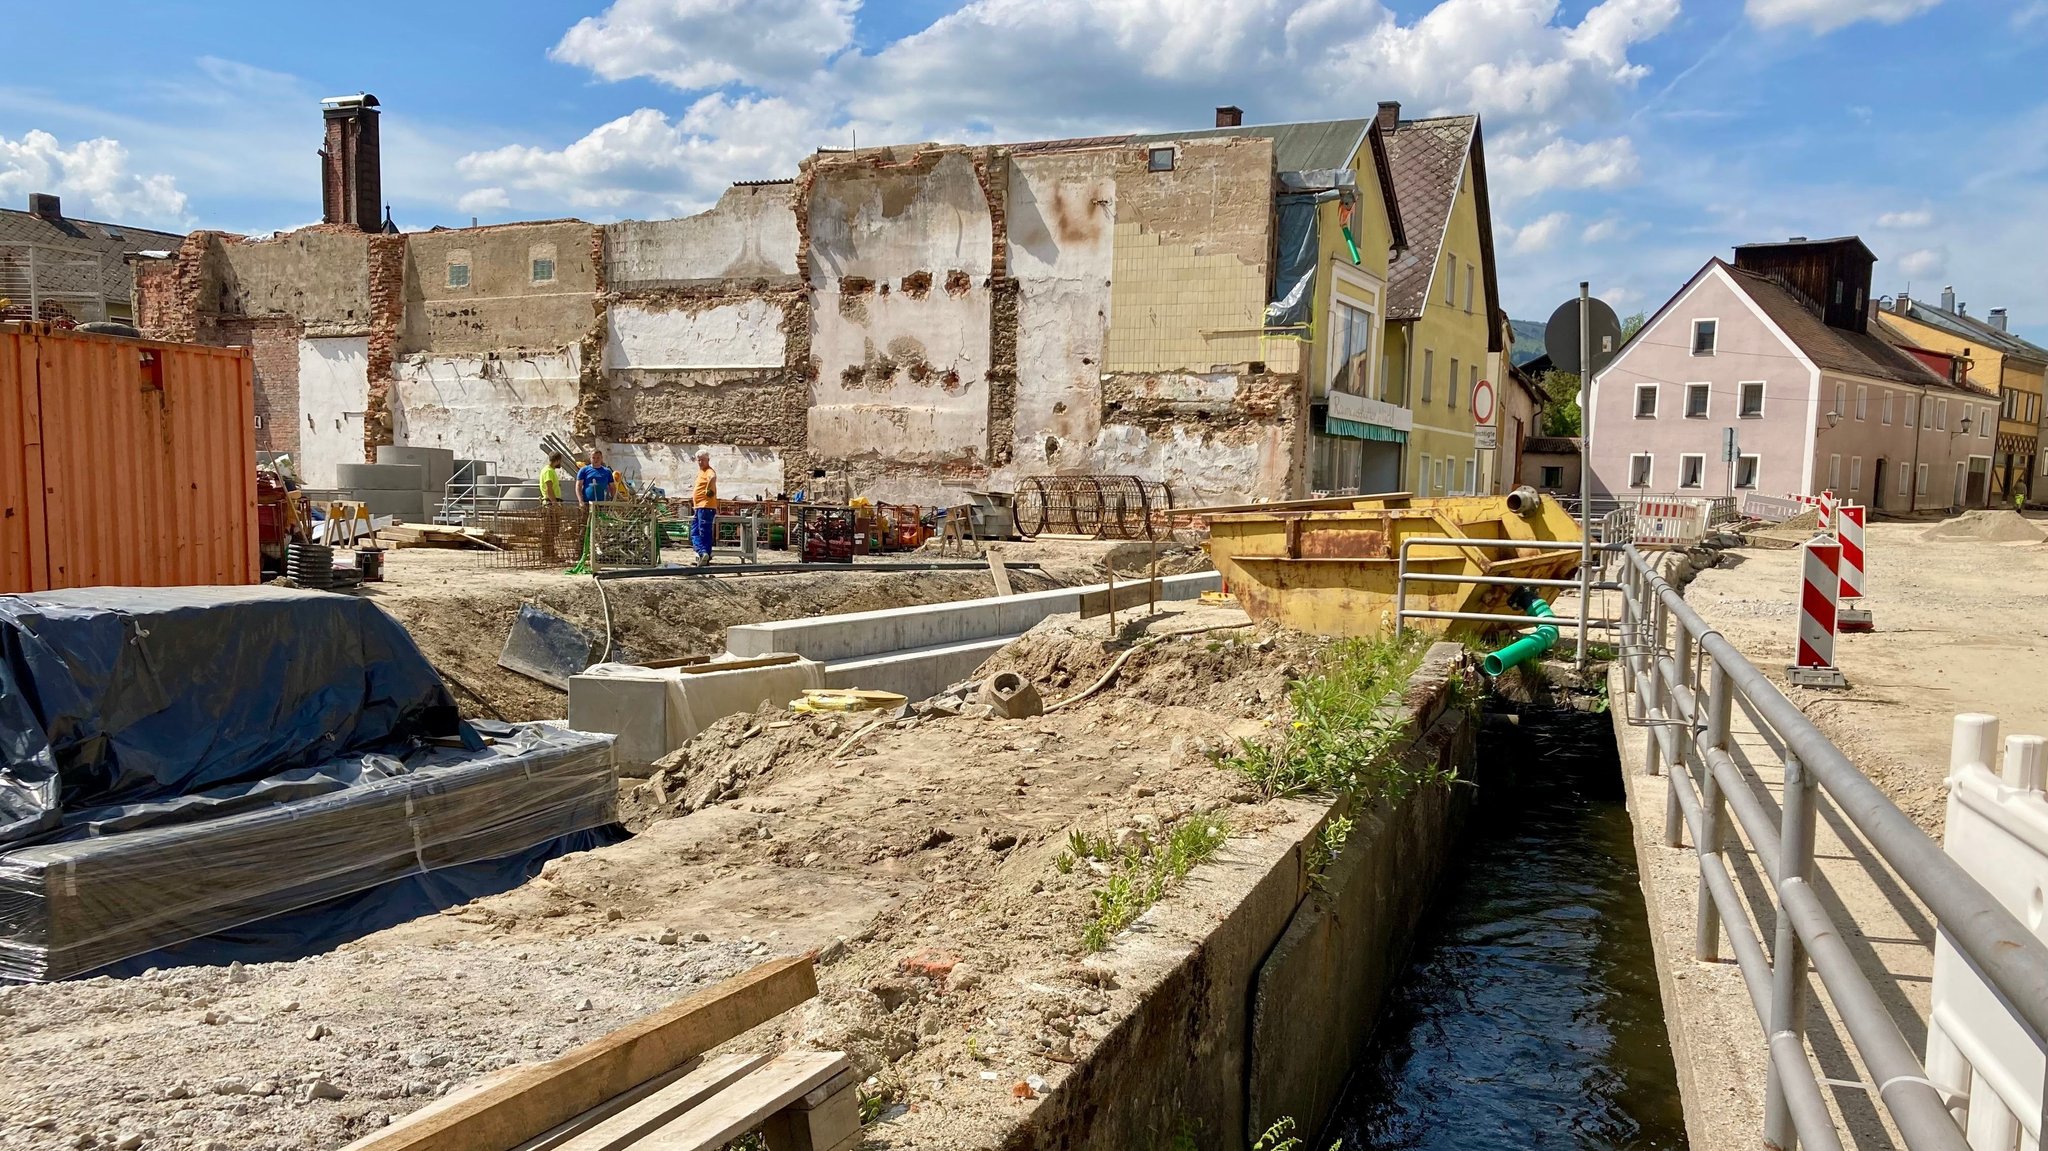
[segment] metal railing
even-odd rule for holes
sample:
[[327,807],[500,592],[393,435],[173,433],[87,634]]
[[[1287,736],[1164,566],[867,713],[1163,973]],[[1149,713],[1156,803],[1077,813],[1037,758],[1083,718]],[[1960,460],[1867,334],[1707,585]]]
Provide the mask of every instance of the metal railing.
[[1410,584],[1437,583],[1441,584],[1546,587],[1577,590],[1618,590],[1619,584],[1598,582],[1586,583],[1579,578],[1563,579],[1476,575],[1459,572],[1426,572],[1410,570],[1412,546],[1437,546],[1526,549],[1579,553],[1579,546],[1545,548],[1545,541],[1456,537],[1409,537],[1402,540],[1398,555],[1395,622],[1397,635],[1405,633],[1408,619],[1433,619],[1491,623],[1518,626],[1545,624],[1576,627],[1582,636],[1590,629],[1614,630],[1620,626],[1617,621],[1589,617],[1590,595],[1580,595],[1578,615],[1537,618],[1530,616],[1407,608],[1407,590]]
[[[1694,957],[1714,961],[1725,929],[1769,1051],[1764,1143],[1787,1151],[1796,1145],[1836,1151],[1844,1142],[1820,1089],[1804,1036],[1809,960],[1873,1082],[1873,1091],[1910,1149],[1969,1150],[1950,1107],[1969,1085],[1935,1084],[1862,970],[1812,882],[1817,790],[1822,788],[1885,864],[1937,919],[1938,928],[2039,1044],[2048,1033],[2048,948],[1909,819],[1755,667],[1688,605],[1635,545],[1608,549],[1621,560],[1623,673],[1631,723],[1648,730],[1647,771],[1668,775],[1664,841],[1676,849],[1690,829],[1700,870]],[[1750,921],[1725,858],[1725,832],[1731,811],[1753,849],[1775,903],[1775,934],[1769,955]],[[1731,715],[1738,701],[1758,724],[1769,727],[1783,767],[1783,798],[1776,818],[1765,808],[1762,778],[1731,753]]]

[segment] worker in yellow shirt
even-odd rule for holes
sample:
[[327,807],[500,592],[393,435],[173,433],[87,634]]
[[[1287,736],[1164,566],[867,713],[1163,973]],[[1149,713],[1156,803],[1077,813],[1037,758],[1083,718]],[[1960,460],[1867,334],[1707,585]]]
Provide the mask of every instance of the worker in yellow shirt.
[[539,476],[541,522],[541,543],[543,560],[554,561],[557,557],[557,537],[560,533],[562,498],[563,465],[567,462],[561,453],[552,453]]
[[712,553],[716,530],[717,498],[717,475],[711,464],[711,453],[706,449],[700,449],[696,454],[698,470],[692,497],[693,514],[690,535],[698,566],[708,566],[712,561]]

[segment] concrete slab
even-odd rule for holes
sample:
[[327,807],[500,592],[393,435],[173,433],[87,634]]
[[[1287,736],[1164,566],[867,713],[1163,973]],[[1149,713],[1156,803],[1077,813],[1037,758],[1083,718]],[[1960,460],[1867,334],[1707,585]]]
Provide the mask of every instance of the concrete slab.
[[[899,651],[1019,635],[1050,615],[1078,612],[1082,594],[1107,588],[1104,584],[1014,595],[736,626],[727,629],[727,650],[736,657],[794,651],[808,658],[832,662]],[[1162,578],[1162,599],[1187,600],[1221,587],[1220,574],[1210,571]]]
[[720,717],[754,711],[764,703],[783,703],[800,696],[804,689],[827,686],[822,664],[800,659],[786,664],[719,670],[715,664],[681,668],[652,669],[624,664],[600,664],[569,678],[568,726],[575,730],[616,734],[615,753],[621,775],[645,775],[652,764],[690,739]]
[[968,677],[986,660],[1018,636],[1007,635],[884,653],[825,664],[825,687],[865,689],[898,692],[913,700],[923,700]]

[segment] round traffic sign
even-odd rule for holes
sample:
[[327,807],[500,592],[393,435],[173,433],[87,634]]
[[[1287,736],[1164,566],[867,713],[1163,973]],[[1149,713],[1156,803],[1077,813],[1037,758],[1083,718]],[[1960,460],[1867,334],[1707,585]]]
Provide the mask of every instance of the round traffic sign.
[[1476,424],[1484,425],[1492,423],[1495,406],[1494,388],[1488,381],[1481,379],[1472,389],[1470,403],[1471,411]]

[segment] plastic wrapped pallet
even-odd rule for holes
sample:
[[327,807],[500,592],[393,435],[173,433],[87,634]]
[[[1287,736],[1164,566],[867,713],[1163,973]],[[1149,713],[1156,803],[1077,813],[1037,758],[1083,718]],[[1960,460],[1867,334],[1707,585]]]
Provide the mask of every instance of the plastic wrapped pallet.
[[423,749],[403,760],[381,754],[345,757],[254,785],[77,813],[62,839],[0,854],[0,978],[47,980],[84,973],[127,957],[246,924],[413,874],[510,855],[542,842],[617,822],[617,786],[609,738],[543,725],[523,725],[482,751]]

